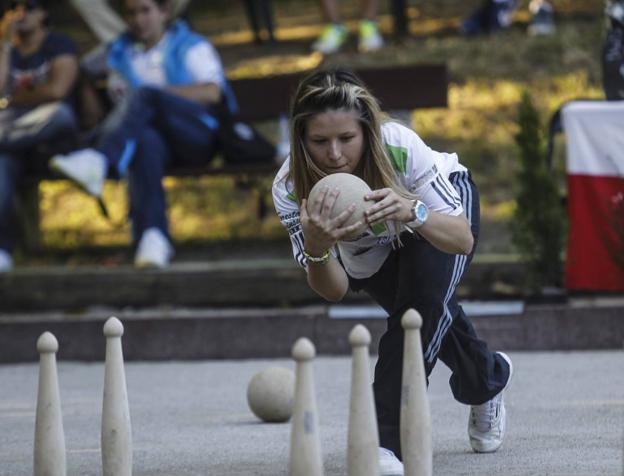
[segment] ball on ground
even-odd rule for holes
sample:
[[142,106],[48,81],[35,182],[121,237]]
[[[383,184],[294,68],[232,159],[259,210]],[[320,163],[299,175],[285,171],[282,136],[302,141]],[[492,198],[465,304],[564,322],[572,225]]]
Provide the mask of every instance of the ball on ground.
[[337,187],[340,191],[329,217],[334,218],[345,210],[350,204],[355,204],[355,209],[351,216],[346,220],[342,227],[349,226],[357,222],[361,222],[361,226],[343,239],[348,240],[353,240],[363,233],[367,227],[366,219],[364,214],[367,209],[374,205],[373,201],[364,200],[364,196],[372,191],[367,183],[355,175],[347,173],[335,173],[327,176],[318,181],[313,187],[309,194],[307,203],[308,211],[312,208],[315,199],[326,185],[331,190]]
[[252,411],[257,417],[266,422],[286,422],[291,418],[293,410],[294,402],[295,376],[293,371],[289,369],[281,367],[269,367],[255,374],[250,381],[247,390],[247,398],[249,406]]

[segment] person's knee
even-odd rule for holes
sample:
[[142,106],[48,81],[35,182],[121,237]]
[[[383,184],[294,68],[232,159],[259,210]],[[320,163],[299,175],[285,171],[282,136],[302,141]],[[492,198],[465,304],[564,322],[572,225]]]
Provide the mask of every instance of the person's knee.
[[162,110],[161,103],[161,98],[164,92],[159,89],[152,86],[142,86],[130,91],[124,110],[124,118],[129,115],[138,116],[142,116],[146,113],[152,114],[148,111],[155,111]]
[[145,103],[151,103],[159,97],[163,93],[160,89],[156,87],[147,85],[143,85],[130,92],[131,98],[134,102]]
[[57,102],[54,107],[54,113],[52,119],[58,126],[64,130],[75,130],[77,127],[75,114],[73,110],[67,103],[63,102]]

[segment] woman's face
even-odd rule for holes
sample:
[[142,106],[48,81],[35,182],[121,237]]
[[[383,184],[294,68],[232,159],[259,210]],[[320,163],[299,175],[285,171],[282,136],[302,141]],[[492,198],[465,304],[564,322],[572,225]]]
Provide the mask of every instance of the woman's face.
[[148,46],[152,46],[158,42],[165,32],[168,19],[168,12],[166,8],[162,8],[153,0],[125,0],[125,12],[130,31],[137,40],[144,43]]
[[330,110],[314,115],[308,120],[304,139],[305,147],[316,165],[327,174],[338,173],[354,173],[363,155],[364,139],[362,127],[359,121],[359,114],[352,110],[348,111],[342,110]]

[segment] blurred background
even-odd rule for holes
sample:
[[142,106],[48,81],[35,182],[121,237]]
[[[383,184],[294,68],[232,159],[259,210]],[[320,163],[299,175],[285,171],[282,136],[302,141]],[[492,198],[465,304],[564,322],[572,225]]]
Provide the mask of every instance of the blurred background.
[[[480,0],[412,0],[407,3],[407,36],[398,38],[393,30],[392,4],[388,1],[380,2],[379,25],[386,42],[381,50],[364,54],[358,53],[355,39],[350,40],[340,52],[324,56],[309,48],[324,26],[317,0],[272,0],[276,42],[255,43],[242,2],[227,0],[191,1],[186,17],[194,28],[209,38],[218,49],[230,78],[251,78],[307,70],[322,64],[350,66],[355,68],[422,63],[446,63],[449,71],[448,108],[415,110],[410,113],[411,125],[433,149],[458,152],[462,162],[470,168],[481,191],[483,230],[480,253],[512,255],[516,252],[512,243],[509,225],[515,211],[521,153],[514,139],[518,131],[518,108],[524,92],[529,92],[546,134],[548,121],[558,108],[567,101],[576,98],[603,98],[601,58],[606,26],[603,0],[553,0],[556,30],[550,35],[530,35],[527,31],[531,18],[527,0],[521,0],[510,27],[491,35],[464,36],[457,32],[462,20],[481,4]],[[24,264],[60,260],[70,264],[93,260],[112,266],[126,258],[114,255],[115,247],[129,244],[130,229],[126,219],[125,185],[108,181],[104,194],[113,219],[109,222],[99,214],[95,202],[64,181],[43,182],[41,189],[41,225],[44,248],[40,254],[17,254],[17,262]],[[270,209],[265,219],[259,221],[256,216],[257,191],[237,188],[232,178],[224,177],[203,177],[189,179],[167,178],[171,230],[178,247],[237,240],[287,241],[286,233]],[[56,26],[76,39],[84,54],[98,43],[76,11],[64,2],[54,13]],[[342,0],[341,12],[348,28],[354,32],[357,27],[359,1]],[[553,164],[565,196],[564,143],[560,138],[556,144]],[[276,122],[268,121],[257,126],[269,136],[276,137]]]

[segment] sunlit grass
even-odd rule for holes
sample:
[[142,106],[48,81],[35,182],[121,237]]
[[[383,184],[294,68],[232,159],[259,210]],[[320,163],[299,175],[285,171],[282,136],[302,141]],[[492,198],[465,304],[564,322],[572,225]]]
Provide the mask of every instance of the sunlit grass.
[[461,84],[451,84],[449,91],[449,109],[416,111],[413,115],[413,126],[424,139],[438,149],[457,152],[461,161],[469,167],[482,194],[481,199],[484,217],[496,220],[506,220],[511,217],[516,183],[515,174],[517,170],[519,157],[514,140],[517,129],[517,106],[524,90],[528,90],[541,114],[544,133],[552,114],[566,102],[575,98],[603,98],[601,88],[591,84],[585,71],[580,71],[551,78],[529,82],[519,81],[474,79]]
[[[272,209],[270,194],[265,197],[269,208],[267,217],[262,221],[257,215],[259,194],[256,190],[239,190],[232,179],[224,177],[203,177],[190,179],[167,178],[164,182],[169,204],[168,214],[172,235],[176,241],[247,239],[260,238],[270,239],[285,236],[283,229]],[[110,181],[105,186],[104,197],[111,219],[107,220],[100,212],[95,201],[65,181],[43,182],[41,186],[42,231],[45,245],[61,248],[70,248],[80,245],[125,245],[131,242],[131,231],[127,219],[126,183]]]
[[227,73],[229,78],[234,79],[269,76],[281,74],[285,74],[311,70],[319,66],[323,59],[323,54],[312,52],[307,54],[293,55],[276,55],[247,60],[238,64],[233,67],[228,68]]

